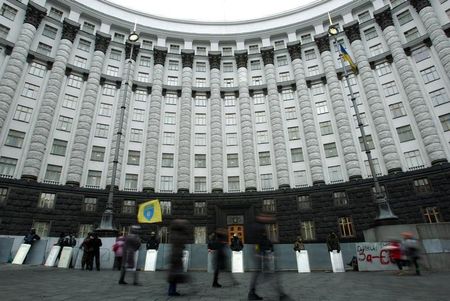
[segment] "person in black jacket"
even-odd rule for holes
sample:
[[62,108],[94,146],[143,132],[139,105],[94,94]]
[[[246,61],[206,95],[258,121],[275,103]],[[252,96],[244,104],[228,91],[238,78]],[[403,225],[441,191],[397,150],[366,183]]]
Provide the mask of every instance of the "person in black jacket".
[[158,250],[160,242],[155,233],[156,232],[151,232],[150,237],[146,244],[146,246],[147,250],[151,249]]
[[100,271],[100,247],[102,246],[102,242],[100,238],[98,236],[96,232],[95,234],[94,232],[92,241],[93,253],[93,259],[95,259],[95,263],[97,271]]
[[180,296],[180,294],[177,290],[177,284],[187,282],[187,276],[183,269],[183,260],[182,262],[183,251],[189,235],[189,231],[190,225],[188,220],[177,219],[172,221],[170,235],[171,233],[170,239],[172,244],[172,248],[170,258],[170,264],[168,276],[168,281],[169,285],[168,294],[170,296]]
[[333,252],[331,251],[336,250],[339,254],[340,250],[340,244],[339,239],[335,233],[333,232],[331,232],[328,236],[326,242],[328,250],[328,252]]
[[218,283],[219,274],[220,270],[224,270],[226,265],[226,257],[225,248],[227,243],[226,234],[226,229],[218,229],[215,234],[215,240],[211,244],[211,250],[215,250],[215,255],[213,259],[214,275],[212,287],[219,288],[223,286]]
[[40,236],[36,234],[36,230],[33,228],[31,228],[29,233],[25,235],[24,240],[24,244],[28,244],[32,245],[36,240],[40,240]]
[[241,251],[243,248],[243,244],[242,242],[236,233],[232,237],[230,245],[230,249],[233,251]]

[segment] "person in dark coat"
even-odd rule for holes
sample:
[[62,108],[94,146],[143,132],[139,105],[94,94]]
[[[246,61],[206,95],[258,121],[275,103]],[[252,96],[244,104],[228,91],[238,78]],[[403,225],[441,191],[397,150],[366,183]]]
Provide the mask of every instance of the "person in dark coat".
[[[76,245],[77,241],[73,232],[71,232],[65,237],[64,242],[65,246],[74,248]],[[72,257],[69,264],[69,268],[73,268],[73,258],[74,257]],[[72,255],[73,256],[73,252]]]
[[158,238],[157,237],[155,232],[151,232],[149,240],[147,241],[146,246],[147,250],[151,249],[156,250],[158,250],[160,242]]
[[306,249],[305,248],[305,247],[301,236],[298,236],[297,239],[294,244],[294,251],[299,252]]
[[333,252],[331,251],[335,250],[339,253],[341,249],[340,248],[340,244],[339,240],[337,236],[334,232],[331,232],[328,236],[326,242],[327,244],[328,252]]
[[168,296],[180,296],[180,293],[177,292],[177,284],[187,282],[187,276],[183,270],[183,260],[182,262],[183,251],[189,235],[189,223],[187,220],[177,219],[172,222],[171,226],[170,237],[172,245],[172,249],[170,259],[170,266],[168,276],[169,287],[168,292]]
[[232,237],[230,245],[230,249],[233,251],[241,251],[243,248],[243,244],[242,242],[236,233]]
[[65,233],[63,232],[61,232],[57,242],[55,245],[55,246],[59,246],[60,248],[59,252],[57,256],[57,259],[59,259],[61,255],[62,251],[64,247],[65,245],[66,247],[65,237]]
[[[125,241],[123,248],[123,257],[120,277],[119,284],[126,284],[125,279],[126,270],[128,269],[136,269],[135,262],[135,252],[140,249],[141,243],[138,233],[140,229],[140,226],[132,226],[130,233],[126,236]],[[134,271],[133,285],[142,285],[138,281],[138,272],[135,270]]]
[[83,249],[83,254],[81,264],[81,268],[84,270],[86,266],[86,270],[91,270],[92,272],[93,266],[93,250],[94,252],[93,245],[93,238],[94,238],[92,233],[88,233],[88,235],[84,240],[80,246],[80,249]]
[[29,233],[25,235],[24,240],[24,244],[28,244],[32,245],[35,241],[40,240],[40,236],[36,234],[36,230],[33,228],[31,228]]
[[100,238],[98,236],[96,232],[95,234],[94,232],[92,241],[93,253],[93,259],[95,259],[95,263],[97,271],[100,271],[100,247],[102,246],[102,242]]
[[218,229],[216,232],[215,238],[213,242],[210,244],[211,250],[215,250],[215,255],[213,259],[214,275],[212,287],[219,288],[223,286],[218,283],[219,274],[220,270],[224,270],[226,266],[226,255],[225,250],[227,243],[227,236],[226,238],[227,233],[225,229]]

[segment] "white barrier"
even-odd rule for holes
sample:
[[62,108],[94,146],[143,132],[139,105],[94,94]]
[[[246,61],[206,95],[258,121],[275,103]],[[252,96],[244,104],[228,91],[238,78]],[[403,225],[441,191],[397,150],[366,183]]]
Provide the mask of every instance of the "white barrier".
[[60,251],[61,247],[59,246],[54,245],[51,249],[47,258],[44,265],[47,266],[54,267],[56,264],[57,257]]
[[183,264],[183,268],[184,272],[187,272],[189,264],[189,251],[185,250],[183,250],[182,260]]
[[144,271],[156,271],[156,267],[157,257],[158,251],[153,249],[148,249],[146,253],[146,257],[145,262]]
[[69,268],[70,264],[72,259],[73,249],[72,247],[63,247],[58,264],[58,268]]
[[308,252],[307,250],[301,250],[296,252],[297,265],[298,273],[307,273],[311,272],[310,268]]
[[333,272],[336,273],[341,272],[345,272],[345,270],[343,262],[342,253],[335,250],[331,251],[333,252],[329,252],[332,265]]
[[243,259],[243,252],[241,251],[232,251],[232,273],[242,273],[244,272]]
[[21,244],[18,250],[12,263],[13,264],[19,264],[19,265],[23,264],[24,261],[31,247],[31,245],[29,244]]

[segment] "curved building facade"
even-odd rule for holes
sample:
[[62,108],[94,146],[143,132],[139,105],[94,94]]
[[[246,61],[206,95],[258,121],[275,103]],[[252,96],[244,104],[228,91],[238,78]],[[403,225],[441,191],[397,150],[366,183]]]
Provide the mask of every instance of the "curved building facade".
[[[107,200],[107,188],[111,182],[115,147],[119,145],[114,213],[116,225],[122,229],[134,223],[137,205],[145,200],[158,198],[163,206],[164,222],[157,226],[164,241],[168,237],[167,228],[172,218],[188,218],[193,226],[192,242],[205,242],[207,233],[220,226],[239,231],[245,241],[246,230],[258,211],[277,214],[277,223],[267,226],[272,239],[290,243],[299,233],[308,241],[323,241],[329,231],[336,231],[343,240],[361,240],[363,231],[372,225],[378,210],[373,200],[373,182],[350,94],[350,87],[354,94],[380,183],[401,223],[441,222],[449,220],[450,136],[450,2],[437,0],[391,1],[339,0],[319,1],[297,10],[251,21],[223,23],[183,21],[157,17],[126,9],[102,0],[48,0],[30,1],[0,0],[0,234],[21,234],[34,225],[43,236],[73,230],[81,236],[98,225]],[[339,30],[337,40],[349,53],[359,70],[357,75],[350,73],[348,86],[339,57],[339,49],[327,32],[329,24],[328,11]],[[130,20],[136,20],[140,40],[133,44],[126,41],[134,25]]]

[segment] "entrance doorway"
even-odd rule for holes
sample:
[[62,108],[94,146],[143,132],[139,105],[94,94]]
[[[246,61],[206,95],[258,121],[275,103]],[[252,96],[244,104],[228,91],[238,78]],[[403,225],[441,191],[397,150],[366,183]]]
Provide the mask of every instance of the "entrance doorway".
[[231,239],[235,233],[238,237],[242,242],[243,244],[245,243],[244,234],[244,226],[242,225],[228,225],[228,244],[231,244]]

